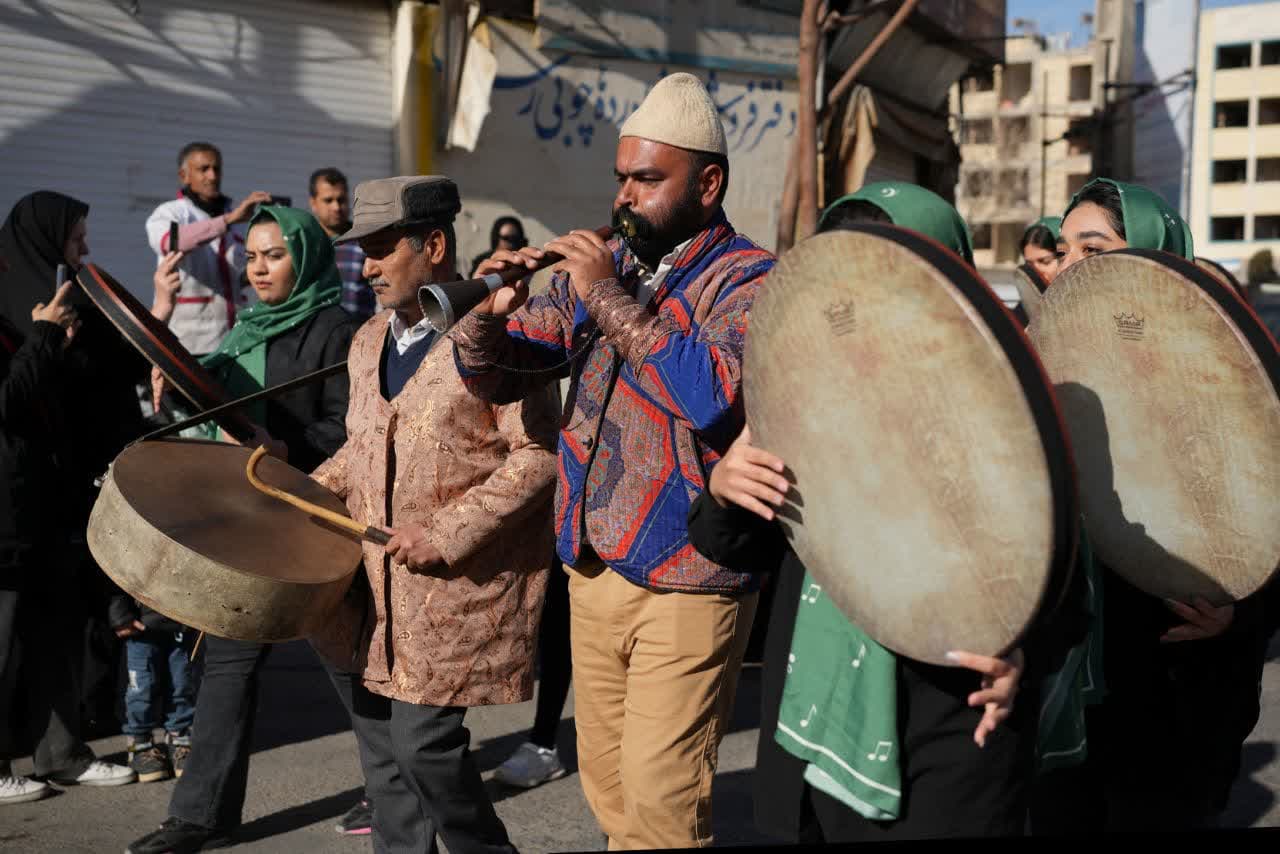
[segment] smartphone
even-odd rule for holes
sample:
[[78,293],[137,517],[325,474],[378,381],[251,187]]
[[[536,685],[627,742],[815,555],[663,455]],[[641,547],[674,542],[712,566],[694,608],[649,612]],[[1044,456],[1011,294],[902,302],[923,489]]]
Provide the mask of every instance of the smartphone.
[[55,291],[63,285],[67,281],[68,275],[68,266],[65,264],[58,264],[56,269],[55,278]]
[[178,251],[179,243],[179,226],[177,221],[171,221],[169,225],[168,240],[168,252]]

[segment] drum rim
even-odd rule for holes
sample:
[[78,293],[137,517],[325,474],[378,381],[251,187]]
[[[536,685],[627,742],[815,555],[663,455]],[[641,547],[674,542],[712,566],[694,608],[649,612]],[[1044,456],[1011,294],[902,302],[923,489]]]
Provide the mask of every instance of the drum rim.
[[[166,379],[198,409],[204,410],[227,402],[230,398],[211,374],[190,354],[167,326],[156,322],[151,314],[121,283],[102,268],[92,263],[86,263],[77,274],[77,281],[95,305],[130,344],[164,375]],[[248,421],[236,413],[228,413],[213,420],[238,439],[249,438],[254,432]]]
[[1049,286],[1038,272],[1028,263],[1024,263],[1015,267],[1015,271],[1023,273],[1030,282],[1039,292],[1042,295],[1046,292]]
[[[1079,498],[1074,460],[1064,418],[1053,391],[1053,385],[1030,340],[1015,317],[1000,298],[970,264],[949,248],[925,234],[895,225],[879,223],[858,223],[840,230],[887,239],[930,264],[950,281],[978,315],[1010,364],[1040,438],[1042,452],[1045,456],[1051,498],[1053,539],[1046,575],[1033,616],[1010,643],[1009,650],[1019,646],[1033,629],[1060,606],[1072,581],[1080,527]],[[746,338],[750,343],[751,329],[749,324]]]

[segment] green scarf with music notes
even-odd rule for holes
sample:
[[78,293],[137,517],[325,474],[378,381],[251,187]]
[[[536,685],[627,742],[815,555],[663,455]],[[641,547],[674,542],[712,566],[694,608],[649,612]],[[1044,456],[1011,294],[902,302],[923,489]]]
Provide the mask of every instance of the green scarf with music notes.
[[[311,213],[290,207],[266,205],[261,207],[253,220],[253,225],[269,219],[278,223],[295,272],[295,285],[287,298],[276,306],[259,302],[238,313],[236,323],[214,352],[199,360],[220,382],[233,400],[260,390],[265,386],[267,344],[270,340],[298,326],[326,307],[340,304],[342,289],[332,242]],[[249,407],[247,413],[254,423],[265,427],[265,403],[259,402]],[[209,425],[210,438],[218,438],[216,425]]]
[[1106,184],[1115,188],[1120,197],[1126,244],[1132,248],[1168,251],[1189,260],[1194,260],[1193,239],[1187,223],[1156,193],[1142,186],[1117,181],[1107,178],[1096,178],[1085,185],[1072,199],[1063,216],[1069,215],[1078,202],[1080,194],[1095,184]]

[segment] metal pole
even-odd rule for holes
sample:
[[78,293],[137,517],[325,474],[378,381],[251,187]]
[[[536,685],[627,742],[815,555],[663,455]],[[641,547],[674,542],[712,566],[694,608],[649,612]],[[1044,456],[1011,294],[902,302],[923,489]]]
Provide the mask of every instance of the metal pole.
[[1040,217],[1044,217],[1046,213],[1047,171],[1047,152],[1048,142],[1045,137],[1046,131],[1046,122],[1048,115],[1048,70],[1043,72],[1042,83],[1041,139],[1040,187]]

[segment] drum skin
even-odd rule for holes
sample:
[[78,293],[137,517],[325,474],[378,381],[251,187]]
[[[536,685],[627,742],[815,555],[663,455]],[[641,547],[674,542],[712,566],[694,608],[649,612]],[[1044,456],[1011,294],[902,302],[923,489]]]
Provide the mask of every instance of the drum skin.
[[744,397],[753,443],[782,457],[795,482],[779,517],[796,552],[821,588],[848,617],[884,647],[919,661],[943,665],[950,649],[999,656],[1016,645],[1039,612],[1055,607],[1071,571],[1078,519],[1069,449],[1049,384],[1017,322],[983,281],[953,253],[921,235],[888,225],[863,225],[810,238],[783,256],[756,298],[749,323],[744,370]]
[[1280,561],[1280,356],[1263,325],[1230,287],[1183,258],[1160,252],[1128,249],[1086,258],[1062,273],[1043,299],[1039,319],[1029,332],[1054,383],[1073,439],[1086,526],[1097,557],[1131,583],[1150,594],[1186,602],[1199,595],[1218,606],[1248,596],[1270,580]]
[[[312,635],[346,593],[361,559],[361,545],[351,536],[251,487],[244,473],[250,450],[236,445],[188,440],[163,440],[130,446],[113,461],[90,517],[87,542],[96,561],[120,587],[146,605],[182,623],[220,637],[257,642],[280,642]],[[333,494],[301,472],[269,456],[258,463],[258,474],[264,481],[345,515],[345,505]]]

